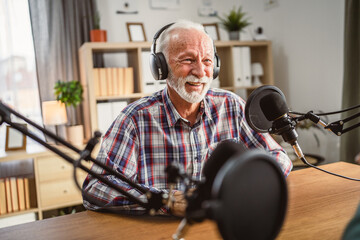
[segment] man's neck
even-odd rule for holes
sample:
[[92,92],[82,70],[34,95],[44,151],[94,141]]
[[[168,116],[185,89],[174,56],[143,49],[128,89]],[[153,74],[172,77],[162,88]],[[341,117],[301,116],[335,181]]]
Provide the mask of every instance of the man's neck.
[[191,126],[193,126],[196,122],[200,107],[200,103],[190,103],[186,101],[181,97],[179,96],[177,92],[172,89],[168,88],[168,92],[170,99],[178,113],[179,113],[181,117],[189,121]]

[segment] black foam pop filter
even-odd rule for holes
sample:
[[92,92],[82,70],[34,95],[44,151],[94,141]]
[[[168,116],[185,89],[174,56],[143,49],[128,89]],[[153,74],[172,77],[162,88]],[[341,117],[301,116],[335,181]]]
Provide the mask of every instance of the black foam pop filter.
[[280,168],[274,158],[268,154],[260,150],[253,150],[237,156],[227,162],[219,172],[215,179],[212,190],[212,200],[208,204],[210,218],[217,222],[220,233],[224,239],[233,239],[262,240],[275,239],[279,232],[284,221],[287,205],[287,187],[285,178]]
[[266,95],[260,100],[260,109],[261,107],[263,113],[267,120],[271,121],[275,121],[275,120],[280,118],[289,112],[286,102],[285,102],[280,94],[274,92]]
[[[253,91],[250,95],[246,103],[245,108],[245,116],[246,120],[251,128],[256,131],[262,133],[267,132],[270,127],[272,127],[272,121],[269,121],[266,116],[265,116],[261,107],[260,102],[265,97],[270,94],[274,96],[274,95],[278,95],[276,99],[280,99],[286,103],[285,97],[281,90],[274,86],[266,85],[258,88]],[[263,100],[262,104],[263,108],[266,104]]]
[[217,174],[222,167],[228,160],[237,155],[244,153],[247,149],[243,143],[237,143],[231,140],[225,140],[218,144],[218,145],[204,165],[203,174],[205,178],[205,182],[199,185],[188,200],[188,205],[186,209],[186,214],[187,218],[192,220],[199,221],[203,220],[206,214],[204,209],[201,207],[203,202],[211,198],[211,191],[214,180]]

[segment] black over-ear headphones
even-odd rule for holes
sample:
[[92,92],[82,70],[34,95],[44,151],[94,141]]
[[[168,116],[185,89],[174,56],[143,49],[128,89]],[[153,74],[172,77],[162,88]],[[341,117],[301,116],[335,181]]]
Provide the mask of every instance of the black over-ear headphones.
[[[150,66],[152,74],[156,81],[157,80],[163,80],[167,78],[168,74],[168,67],[164,54],[161,52],[156,53],[156,42],[159,37],[163,31],[164,31],[172,25],[175,23],[171,23],[161,28],[154,36],[153,43],[151,47],[150,62]],[[215,45],[213,45],[214,51],[214,60],[213,79],[214,79],[219,75],[220,67],[220,59],[218,55],[217,54]]]

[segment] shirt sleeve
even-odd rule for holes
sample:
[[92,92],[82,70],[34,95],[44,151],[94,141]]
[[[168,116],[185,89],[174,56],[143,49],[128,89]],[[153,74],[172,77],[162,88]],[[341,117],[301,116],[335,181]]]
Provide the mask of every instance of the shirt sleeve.
[[[137,162],[139,150],[139,139],[133,123],[125,114],[120,114],[105,135],[102,142],[101,147],[96,160],[110,167],[136,183],[138,178],[137,173],[138,166]],[[90,210],[108,210],[119,211],[144,213],[145,209],[130,201],[124,196],[118,192],[92,176],[88,175],[83,184],[83,203],[85,207]],[[100,167],[94,164],[92,168],[93,171],[101,175],[117,185],[130,194],[144,202],[147,202],[145,194],[142,193],[125,182],[114,176],[115,175],[108,174]],[[152,192],[166,192],[166,191],[140,184],[144,188]],[[160,209],[166,213],[168,209]]]
[[283,172],[285,177],[289,175],[293,166],[292,163],[284,149],[272,138],[270,134],[266,133],[259,133],[253,130],[248,124],[246,120],[244,112],[245,106],[245,102],[240,98],[240,106],[238,109],[240,118],[241,132],[241,141],[245,143],[249,149],[256,148],[260,148],[264,149],[277,159],[276,160]]

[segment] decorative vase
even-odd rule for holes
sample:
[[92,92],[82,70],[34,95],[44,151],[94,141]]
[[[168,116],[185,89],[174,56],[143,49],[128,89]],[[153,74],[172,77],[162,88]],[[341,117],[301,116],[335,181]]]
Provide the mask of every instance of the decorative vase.
[[77,125],[73,126],[67,126],[66,129],[67,138],[68,142],[76,146],[82,146],[84,142],[84,136],[83,125]]
[[107,40],[107,34],[106,30],[96,29],[94,29],[90,31],[90,38],[91,42],[106,42]]
[[230,31],[229,34],[229,39],[232,40],[240,40],[240,31]]

